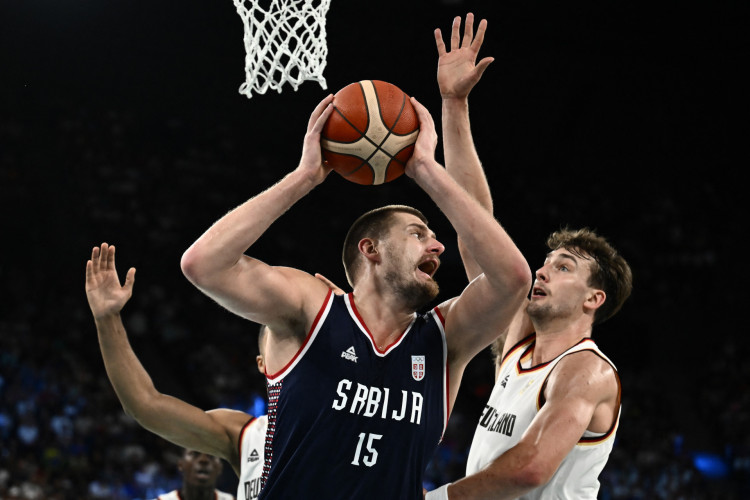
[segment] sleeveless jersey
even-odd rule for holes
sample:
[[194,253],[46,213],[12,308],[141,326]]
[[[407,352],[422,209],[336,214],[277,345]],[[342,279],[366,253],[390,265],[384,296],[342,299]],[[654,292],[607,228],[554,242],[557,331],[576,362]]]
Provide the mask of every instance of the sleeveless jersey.
[[241,430],[239,442],[240,460],[240,472],[237,496],[237,500],[252,500],[257,499],[261,488],[261,479],[263,468],[263,464],[265,437],[267,426],[267,416],[250,419]]
[[[557,363],[567,355],[584,350],[592,351],[609,363],[618,374],[613,364],[598,348],[592,339],[585,338],[551,361],[534,367],[524,368],[530,361],[535,338],[534,333],[513,347],[502,361],[498,377],[488,402],[477,426],[467,462],[467,475],[478,472],[507,450],[516,445],[544,403],[543,390],[547,379]],[[555,499],[596,500],[599,487],[598,477],[605,465],[613,446],[620,413],[618,408],[617,418],[608,432],[598,435],[587,431],[565,458],[549,482],[520,497],[525,500],[538,499]]]
[[[170,492],[158,496],[156,500],[183,500],[179,490],[174,490]],[[231,494],[227,493],[217,490],[215,490],[214,500],[235,500]]]
[[377,348],[370,332],[357,311],[351,294],[339,296],[329,293],[305,341],[293,359],[280,372],[267,376],[269,395],[268,426],[262,499],[379,499],[422,500],[423,474],[444,433],[448,417],[447,351],[442,317],[437,308],[423,315],[415,314],[413,321],[398,339],[382,351]]

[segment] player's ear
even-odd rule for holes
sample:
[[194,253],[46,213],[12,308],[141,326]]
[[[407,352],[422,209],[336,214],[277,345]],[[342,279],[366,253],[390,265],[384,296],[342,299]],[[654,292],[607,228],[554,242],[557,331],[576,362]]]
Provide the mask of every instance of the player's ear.
[[377,240],[369,238],[364,238],[359,241],[358,248],[361,254],[367,259],[373,262],[380,262],[381,257],[377,245]]
[[265,374],[265,366],[264,359],[262,355],[257,355],[256,358],[256,362],[258,369],[261,374]]
[[594,313],[606,300],[606,294],[603,290],[599,289],[592,289],[586,299],[584,303],[584,309],[588,312]]

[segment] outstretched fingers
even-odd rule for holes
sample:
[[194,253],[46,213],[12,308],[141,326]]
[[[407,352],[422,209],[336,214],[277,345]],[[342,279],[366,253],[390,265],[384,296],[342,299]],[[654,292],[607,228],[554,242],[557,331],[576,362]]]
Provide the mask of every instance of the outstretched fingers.
[[92,249],[91,259],[92,265],[92,272],[98,272],[100,257],[101,250],[99,246],[97,246]]
[[106,253],[106,261],[105,270],[109,271],[110,270],[115,270],[115,245],[110,245]]
[[133,289],[136,269],[132,266],[128,271],[126,275],[125,282],[123,287],[129,296],[131,294]]
[[333,94],[329,94],[322,100],[321,100],[313,111],[308,122],[308,131],[313,131],[317,128],[317,132],[321,132],[325,122],[332,111],[332,106],[330,106],[333,100]]
[[434,35],[437,49],[439,57],[446,54],[446,49],[445,45],[440,28],[436,28],[434,31]]
[[[479,24],[477,30],[476,36],[471,40],[471,46],[477,53],[481,47],[483,43],[486,30],[488,23],[486,19],[482,19]],[[467,25],[469,24],[468,15],[467,16]],[[473,20],[471,24],[473,25]]]
[[461,20],[460,16],[455,16],[452,24],[451,35],[451,45],[450,47],[451,51],[455,50],[461,47],[460,36],[460,30]]
[[[472,13],[467,13],[466,18],[464,25],[464,34],[463,39],[461,44],[461,48],[465,48],[472,47],[472,43],[474,39],[473,28],[474,19]],[[460,24],[460,17],[459,22]]]
[[93,265],[93,260],[89,259],[86,264],[86,283],[90,283],[93,278],[94,274]]

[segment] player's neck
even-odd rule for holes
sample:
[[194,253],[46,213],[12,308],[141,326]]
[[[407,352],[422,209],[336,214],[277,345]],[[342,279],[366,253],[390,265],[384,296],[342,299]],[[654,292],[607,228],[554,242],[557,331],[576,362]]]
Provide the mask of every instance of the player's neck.
[[536,340],[532,360],[533,366],[548,362],[555,358],[579,342],[584,338],[591,337],[592,329],[589,321],[569,321],[565,322],[549,322],[539,325],[535,324]]
[[180,491],[181,500],[215,500],[215,496],[216,496],[214,487],[199,487],[187,485],[184,485]]
[[382,296],[375,294],[369,295],[356,288],[351,296],[355,308],[368,330],[372,335],[378,348],[382,350],[392,343],[401,336],[414,318],[415,312],[404,309],[398,310],[398,304],[387,300]]

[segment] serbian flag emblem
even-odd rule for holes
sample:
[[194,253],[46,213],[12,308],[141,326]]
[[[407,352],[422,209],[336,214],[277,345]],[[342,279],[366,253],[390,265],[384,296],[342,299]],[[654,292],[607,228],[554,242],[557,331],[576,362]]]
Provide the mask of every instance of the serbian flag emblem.
[[420,381],[424,379],[425,373],[425,355],[412,355],[412,376],[416,381]]

